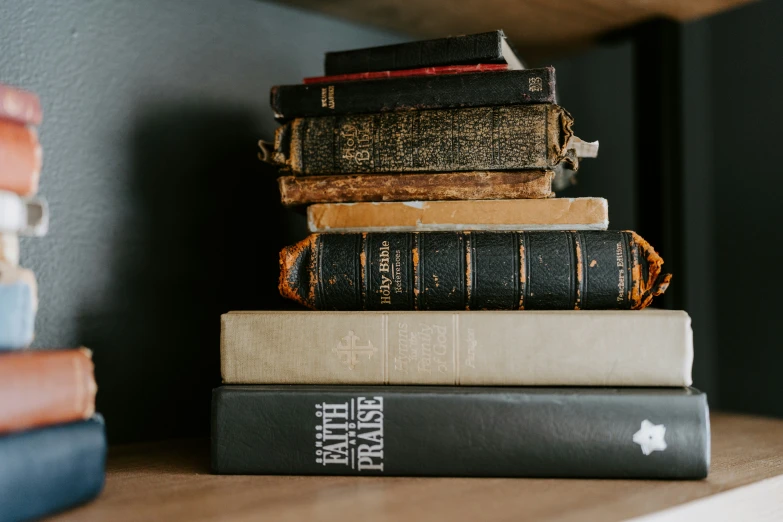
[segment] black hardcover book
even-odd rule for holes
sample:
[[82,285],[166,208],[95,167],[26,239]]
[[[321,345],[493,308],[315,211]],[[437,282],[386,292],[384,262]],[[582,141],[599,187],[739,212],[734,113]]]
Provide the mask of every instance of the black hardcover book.
[[575,169],[578,162],[569,144],[573,135],[571,114],[556,104],[525,104],[502,106],[403,111],[297,118],[277,128],[273,144],[261,142],[262,159],[296,175],[317,175],[375,173],[483,171],[510,171],[528,169],[548,169],[564,161]]
[[421,68],[447,65],[507,63],[511,69],[523,69],[524,65],[507,41],[502,29],[490,32],[420,41],[368,48],[326,53],[324,70],[326,75],[348,74],[352,73]]
[[0,437],[0,520],[7,522],[39,518],[85,502],[97,496],[103,487],[107,446],[103,418],[97,415],[89,420],[10,434]]
[[315,310],[562,310],[643,309],[668,288],[670,275],[662,272],[663,260],[643,238],[630,231],[540,231],[536,232],[444,232],[313,234],[296,244],[282,249],[280,257],[281,272],[279,288],[283,296]]
[[707,477],[710,459],[710,436],[706,395],[691,388],[545,388],[373,386],[288,386],[223,386],[213,391],[212,436],[212,469],[219,474],[247,474],[550,477],[697,479]]
[[466,107],[513,105],[532,103],[555,103],[555,71],[553,67],[508,71],[409,77],[316,84],[303,84],[276,86],[271,89],[270,102],[278,122],[298,117],[323,116],[342,114],[369,113],[417,109],[442,109]]

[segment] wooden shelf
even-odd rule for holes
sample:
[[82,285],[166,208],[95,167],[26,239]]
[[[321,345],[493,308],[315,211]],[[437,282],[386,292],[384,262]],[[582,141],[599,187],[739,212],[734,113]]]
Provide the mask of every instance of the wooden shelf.
[[783,519],[783,420],[723,414],[712,416],[712,468],[708,479],[700,481],[647,481],[615,480],[320,477],[283,476],[218,476],[209,474],[209,448],[206,439],[114,447],[110,452],[105,490],[97,501],[54,518],[59,521],[136,521],[140,520],[193,521],[251,521],[266,519],[278,522],[311,520],[344,522],[348,520],[414,522],[420,520],[585,521],[592,520],[611,521],[652,514],[689,502],[681,508],[665,512],[666,517],[684,511],[688,520],[703,520],[704,509],[725,511],[742,502],[744,519],[751,520],[753,507],[778,515],[764,520]]
[[438,0],[276,0],[281,3],[318,11],[336,17],[389,29],[423,38],[431,38],[503,29],[523,58],[529,61],[549,57],[594,41],[605,34],[623,29],[650,19],[663,18],[685,21],[696,19],[747,3],[753,0],[482,0],[464,1]]

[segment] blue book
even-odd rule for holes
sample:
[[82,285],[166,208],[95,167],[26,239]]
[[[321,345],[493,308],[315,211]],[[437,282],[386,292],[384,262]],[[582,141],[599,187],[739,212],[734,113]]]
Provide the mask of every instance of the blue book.
[[0,262],[0,350],[6,350],[23,348],[29,345],[33,340],[35,316],[37,309],[37,288],[34,274],[29,270],[17,267],[5,262]]
[[97,496],[103,488],[107,447],[103,417],[96,415],[90,420],[9,434],[0,438],[0,522],[16,522],[42,517],[85,502]]

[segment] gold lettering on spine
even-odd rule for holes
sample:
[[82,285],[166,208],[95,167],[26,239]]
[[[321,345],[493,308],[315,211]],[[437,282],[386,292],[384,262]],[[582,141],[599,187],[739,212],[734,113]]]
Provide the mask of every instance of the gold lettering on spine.
[[464,232],[466,252],[465,257],[465,280],[466,296],[465,309],[470,310],[471,295],[472,291],[472,286],[471,243],[470,232]]
[[333,85],[329,85],[331,86],[321,88],[321,107],[324,108],[335,109],[334,93],[335,89]]
[[519,302],[518,306],[519,310],[524,310],[524,300],[526,281],[526,256],[524,239],[526,232],[521,232],[519,246],[519,269],[520,273],[519,278],[520,289],[519,296]]
[[418,233],[414,233],[414,246],[411,250],[411,255],[413,274],[413,280],[414,284],[413,288],[414,302],[414,310],[419,310],[419,282],[420,276],[419,263],[420,265],[418,243],[419,237]]
[[391,299],[392,287],[391,287],[393,280],[384,273],[390,273],[390,244],[388,240],[383,240],[379,249],[379,262],[378,269],[381,274],[381,280],[379,288],[379,292],[381,296],[381,304],[392,304]]
[[367,233],[362,233],[360,260],[360,280],[361,296],[364,310],[367,308],[367,296],[369,284],[368,284],[366,272],[367,268]]
[[616,243],[616,265],[619,270],[618,277],[618,293],[616,300],[618,303],[622,303],[625,298],[625,268],[623,248],[621,242]]
[[573,232],[574,244],[576,255],[576,297],[574,309],[579,311],[582,297],[581,294],[581,290],[583,282],[583,278],[585,277],[583,263],[583,256],[581,240],[578,233]]

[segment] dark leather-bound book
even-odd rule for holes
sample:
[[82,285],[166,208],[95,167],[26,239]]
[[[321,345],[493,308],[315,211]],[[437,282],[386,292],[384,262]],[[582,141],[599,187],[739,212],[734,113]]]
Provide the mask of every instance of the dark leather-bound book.
[[628,478],[699,479],[708,475],[710,459],[710,434],[706,396],[693,388],[575,388],[495,387],[259,385],[255,386],[224,386],[213,391],[212,434],[212,468],[217,474],[363,475]]
[[381,112],[403,110],[443,109],[465,107],[494,106],[534,103],[554,103],[556,99],[555,92],[555,71],[553,67],[535,69],[448,75],[421,76],[383,79],[337,82],[326,84],[305,84],[274,86],[270,94],[270,103],[278,121],[285,121],[298,117]]
[[449,173],[367,174],[320,176],[282,176],[277,179],[282,203],[286,206],[293,206],[320,203],[394,201],[516,199],[533,199],[548,198],[554,195],[552,191],[553,172],[546,170],[526,170],[521,171],[453,172]]
[[631,231],[549,231],[545,232],[446,232],[315,234],[281,251],[279,288],[282,295],[312,309],[323,310],[547,310],[643,309],[667,288],[671,275],[662,273],[663,260],[643,238]]
[[0,437],[0,521],[9,522],[36,519],[83,503],[96,497],[103,488],[107,447],[103,419],[98,414],[89,420],[28,431],[18,432]]
[[408,69],[448,65],[491,63],[507,63],[511,69],[524,69],[523,62],[509,44],[503,31],[498,30],[483,33],[456,36],[390,45],[326,53],[325,58],[324,73],[328,75],[347,74],[361,72]]
[[554,104],[534,104],[491,107],[391,112],[293,119],[276,130],[274,145],[261,142],[262,159],[297,175],[315,175],[367,173],[479,171],[499,170],[548,169],[564,161],[575,165],[575,159],[569,152],[568,144],[572,137],[572,118],[566,110]]

